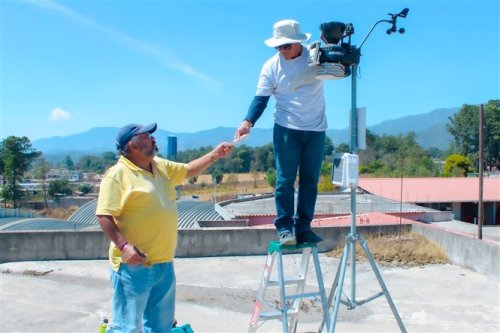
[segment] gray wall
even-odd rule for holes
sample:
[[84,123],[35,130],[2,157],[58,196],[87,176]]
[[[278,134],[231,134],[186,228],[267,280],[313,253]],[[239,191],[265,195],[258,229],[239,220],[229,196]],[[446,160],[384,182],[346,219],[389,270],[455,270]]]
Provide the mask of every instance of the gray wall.
[[[101,231],[26,231],[20,232],[6,231],[0,233],[0,263],[6,262],[30,260],[64,260],[87,259],[106,259],[109,243]],[[276,240],[276,232],[272,229],[242,227],[244,228],[221,228],[183,229],[179,230],[177,257],[194,257],[246,255],[259,255],[266,254],[268,245],[270,241]],[[403,230],[411,229],[443,247],[447,252],[449,258],[452,263],[486,274],[500,276],[500,247],[494,244],[460,235],[429,227],[421,222],[411,225],[402,225]],[[349,227],[319,227],[314,230],[326,240],[319,245],[319,251],[328,251],[342,243],[349,232]],[[395,233],[399,231],[399,225],[379,226],[357,226],[357,233],[362,234],[384,234]]]
[[451,263],[474,270],[481,273],[496,276],[500,276],[500,246],[489,242],[442,230],[433,228],[428,225],[420,223],[414,223],[412,227],[413,231],[422,235],[429,240],[439,245],[445,249]]
[[[0,263],[7,262],[29,260],[64,260],[87,259],[105,259],[108,255],[109,242],[101,231],[5,231],[0,233]],[[268,245],[270,241],[276,240],[276,231],[272,229],[243,227],[239,228],[219,228],[183,229],[179,230],[177,257],[195,257],[237,255],[255,255],[266,254]],[[331,249],[342,241],[349,231],[349,227],[321,227],[314,230],[326,240],[319,245],[320,251],[326,251]],[[356,228],[359,233],[393,233],[399,230],[397,226],[361,226]],[[411,225],[404,225],[403,228],[410,229]]]

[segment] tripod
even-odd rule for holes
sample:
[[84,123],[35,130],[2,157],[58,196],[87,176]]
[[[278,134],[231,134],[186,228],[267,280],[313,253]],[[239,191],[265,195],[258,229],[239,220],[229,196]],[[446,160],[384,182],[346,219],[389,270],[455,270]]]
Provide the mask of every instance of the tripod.
[[[351,46],[351,36],[355,32],[352,24],[346,24],[339,22],[332,22],[320,24],[321,34],[321,39],[329,45],[324,48],[314,45],[313,50],[312,64],[317,65],[325,62],[340,63],[346,66],[352,66],[351,75],[351,105],[350,128],[350,140],[349,151],[355,156],[353,165],[349,166],[351,160],[342,162],[347,166],[343,168],[341,185],[350,188],[351,203],[351,224],[350,231],[346,238],[346,243],[343,250],[339,267],[336,273],[330,294],[328,298],[328,312],[333,307],[329,320],[324,318],[317,333],[321,333],[326,320],[328,332],[333,333],[335,329],[340,303],[345,304],[349,310],[385,295],[391,309],[402,332],[407,332],[374,260],[362,235],[356,234],[356,192],[358,181],[358,159],[356,155],[359,145],[365,146],[364,140],[359,140],[358,130],[357,87],[357,73],[361,54],[360,49],[376,26],[383,22],[390,23],[391,27],[385,32],[389,35],[396,32],[403,34],[406,29],[396,27],[397,18],[405,18],[410,10],[406,8],[397,14],[389,14],[391,19],[377,21],[372,27],[361,43],[359,47]],[[358,241],[365,254],[378,281],[382,291],[364,300],[356,301],[356,267],[355,246]],[[351,260],[351,298],[342,299],[342,294],[349,256]],[[332,172],[332,182],[335,182],[335,176]],[[348,42],[344,42],[347,36]]]
[[[366,242],[362,235],[356,233],[356,185],[350,186],[351,204],[351,224],[350,231],[346,238],[346,243],[343,249],[339,266],[336,273],[330,294],[328,298],[328,310],[333,307],[328,328],[329,333],[334,332],[336,324],[340,303],[345,304],[349,310],[369,302],[385,294],[385,296],[400,328],[403,333],[407,332],[386,286],[374,260],[370,252]],[[355,251],[356,241],[360,244],[382,289],[382,291],[364,300],[356,301],[356,262]],[[352,153],[356,153],[358,148],[358,118],[356,100],[356,88],[357,64],[352,64],[352,83],[351,88],[352,92],[351,109],[351,124],[350,128],[351,134],[350,149]],[[347,266],[349,256],[351,260],[351,298],[341,299]],[[323,330],[324,320],[320,327],[319,332]]]

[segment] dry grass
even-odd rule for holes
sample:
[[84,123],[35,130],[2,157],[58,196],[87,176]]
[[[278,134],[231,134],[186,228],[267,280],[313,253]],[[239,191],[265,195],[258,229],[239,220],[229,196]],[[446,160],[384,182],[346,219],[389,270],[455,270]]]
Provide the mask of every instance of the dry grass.
[[[365,238],[369,249],[376,262],[382,265],[390,265],[412,267],[430,264],[440,264],[449,262],[444,249],[420,235],[411,232],[401,234],[381,235],[370,235]],[[356,260],[367,260],[364,252],[358,242],[356,242]],[[342,254],[345,243],[331,251],[328,255],[338,257]]]
[[54,208],[44,209],[40,211],[37,212],[42,216],[52,218],[66,220],[76,211],[80,208],[77,206],[70,206],[72,207],[64,208]]
[[234,198],[237,195],[253,193],[254,194],[269,193],[275,190],[267,184],[264,173],[259,173],[254,180],[254,174],[248,173],[243,173],[239,174],[224,174],[222,182],[215,190],[212,181],[211,175],[202,175],[198,176],[197,181],[193,186],[186,181],[182,187],[182,196],[189,196],[194,195],[198,196],[201,201],[212,201],[215,194],[217,203],[218,202]]

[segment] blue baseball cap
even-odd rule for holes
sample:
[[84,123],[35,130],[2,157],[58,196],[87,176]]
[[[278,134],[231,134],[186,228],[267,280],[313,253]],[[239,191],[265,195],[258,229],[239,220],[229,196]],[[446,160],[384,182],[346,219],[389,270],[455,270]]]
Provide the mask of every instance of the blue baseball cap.
[[144,133],[152,133],[156,131],[157,127],[157,123],[153,123],[145,126],[138,124],[129,124],[121,128],[118,133],[116,137],[116,144],[117,150],[121,151],[134,136]]

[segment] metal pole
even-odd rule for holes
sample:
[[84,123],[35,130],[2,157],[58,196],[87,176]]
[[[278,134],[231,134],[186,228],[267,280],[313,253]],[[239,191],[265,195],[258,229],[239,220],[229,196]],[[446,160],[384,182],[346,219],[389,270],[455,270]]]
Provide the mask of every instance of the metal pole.
[[404,164],[404,153],[402,153],[401,167],[400,176],[401,177],[400,184],[400,205],[399,224],[399,238],[401,238],[402,220],[402,211],[403,191],[403,184]]
[[483,168],[484,170],[483,163],[483,127],[484,115],[483,104],[481,104],[479,111],[479,192],[478,215],[478,239],[482,239],[482,229],[484,216],[483,215]]
[[[351,82],[351,127],[350,150],[352,154],[356,154],[358,149],[358,124],[357,101],[357,71],[358,65],[353,63],[352,67]],[[351,304],[348,308],[355,308],[356,304],[356,254],[355,256],[356,248],[354,241],[351,247]],[[351,231],[349,237],[353,238],[356,234],[356,186],[351,186]]]

